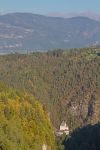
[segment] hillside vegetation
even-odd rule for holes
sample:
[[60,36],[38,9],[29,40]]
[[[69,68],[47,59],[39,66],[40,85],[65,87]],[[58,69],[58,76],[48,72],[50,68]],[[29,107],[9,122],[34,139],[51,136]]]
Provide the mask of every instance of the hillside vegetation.
[[22,91],[30,93],[34,95],[38,99],[39,99],[44,106],[47,110],[50,117],[55,127],[58,128],[62,120],[66,120],[66,121],[69,126],[71,131],[77,127],[82,126],[88,123],[94,124],[100,120],[100,99],[99,95],[100,91],[100,49],[90,48],[85,49],[74,49],[65,51],[61,50],[55,50],[51,52],[43,53],[34,53],[26,55],[12,54],[4,56],[0,56],[0,80],[10,86]]
[[48,118],[48,116],[47,114],[40,103],[32,96],[29,96],[29,95],[25,93],[21,93],[4,85],[0,83],[0,150],[40,150],[42,149],[42,145],[45,144],[50,148],[53,150],[55,149],[55,142],[52,125],[51,124]]

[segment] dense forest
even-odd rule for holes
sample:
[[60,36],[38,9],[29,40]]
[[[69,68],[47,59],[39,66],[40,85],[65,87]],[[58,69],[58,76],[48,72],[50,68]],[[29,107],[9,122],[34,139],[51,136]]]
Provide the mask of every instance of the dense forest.
[[[100,90],[100,48],[86,48],[84,49],[79,49],[61,50],[61,49],[45,52],[39,53],[41,52],[36,52],[29,54],[11,54],[3,56],[0,56],[0,81],[9,86],[23,93],[27,93],[36,97],[43,105],[43,109],[47,111],[55,129],[59,129],[59,126],[62,121],[65,120],[70,129],[70,133],[77,128],[85,126],[88,124],[94,124],[100,121],[100,94],[99,96]],[[25,99],[25,101],[14,101],[14,103],[18,102],[18,105],[22,105],[22,103],[26,103],[26,98],[22,98],[22,100]],[[10,107],[9,101],[4,103]],[[34,105],[29,104],[31,108]],[[27,121],[27,116],[25,120]],[[42,125],[41,127],[40,131],[42,129]],[[10,105],[14,105],[13,103]],[[46,132],[42,134],[46,134]],[[16,108],[15,111],[16,113]],[[45,137],[44,140],[45,142]]]
[[2,56],[0,56],[0,80],[6,84],[10,86],[19,90],[33,94],[37,99],[39,99],[47,110],[54,125],[57,128],[60,124],[62,120],[66,120],[71,129],[78,127],[86,123],[94,123],[100,120],[100,110],[98,109],[100,105],[99,99],[100,83],[100,49],[87,48],[89,49],[74,49],[65,51],[61,50],[55,50],[51,52],[43,53],[38,53],[40,52],[25,55],[13,54]]
[[47,114],[43,108],[43,107],[33,96],[29,96],[27,93],[23,93],[19,92],[0,83],[0,150],[41,150],[43,145],[47,145],[53,150],[55,149],[55,139],[53,131],[52,124],[51,124]]

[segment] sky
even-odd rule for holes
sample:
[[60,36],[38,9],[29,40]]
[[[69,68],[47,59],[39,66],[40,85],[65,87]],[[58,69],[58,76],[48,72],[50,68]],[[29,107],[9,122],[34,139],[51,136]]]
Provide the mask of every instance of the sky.
[[78,13],[85,12],[91,12],[95,13],[100,14],[100,0],[0,0],[0,13],[17,12],[28,12],[40,14],[58,13],[63,13],[80,12]]

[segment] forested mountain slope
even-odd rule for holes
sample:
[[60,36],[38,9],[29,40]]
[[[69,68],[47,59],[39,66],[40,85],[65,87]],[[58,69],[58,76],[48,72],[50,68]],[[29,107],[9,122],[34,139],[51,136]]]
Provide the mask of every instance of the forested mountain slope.
[[0,80],[5,83],[17,89],[21,90],[26,91],[32,94],[38,99],[39,99],[47,110],[49,114],[54,126],[58,128],[62,120],[66,120],[66,121],[69,126],[71,131],[78,126],[82,126],[88,123],[94,124],[100,120],[100,94],[99,96],[100,90],[100,49],[87,48],[89,49],[74,49],[67,51],[59,50],[55,50],[51,52],[43,53],[35,53],[27,55],[12,54],[4,56],[0,56]]
[[0,84],[0,150],[42,150],[42,148],[44,144],[48,146],[48,150],[50,149],[54,150],[55,148],[55,140],[52,126],[46,112],[43,108],[41,104],[32,96],[31,96],[26,93],[19,92],[13,89],[8,87],[1,83]]

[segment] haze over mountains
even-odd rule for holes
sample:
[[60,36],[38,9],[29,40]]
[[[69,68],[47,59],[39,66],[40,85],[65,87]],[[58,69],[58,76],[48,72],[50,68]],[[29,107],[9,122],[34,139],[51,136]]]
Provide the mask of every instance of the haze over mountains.
[[88,11],[86,12],[78,13],[74,12],[68,13],[63,13],[55,12],[57,13],[53,12],[55,13],[49,13],[47,14],[48,16],[57,17],[69,18],[73,17],[82,16],[80,17],[84,16],[82,17],[87,17],[94,20],[99,21],[100,21],[100,14],[93,13],[93,12]]
[[2,15],[0,17],[0,52],[2,53],[17,52],[24,52],[36,50],[43,50],[43,51],[52,49],[57,48],[72,48],[77,47],[75,48],[82,47],[88,47],[95,44],[95,45],[99,45],[100,41],[100,22],[98,21],[93,20],[86,17],[75,17],[67,19],[58,17],[50,17],[28,13],[12,13],[8,14]]

